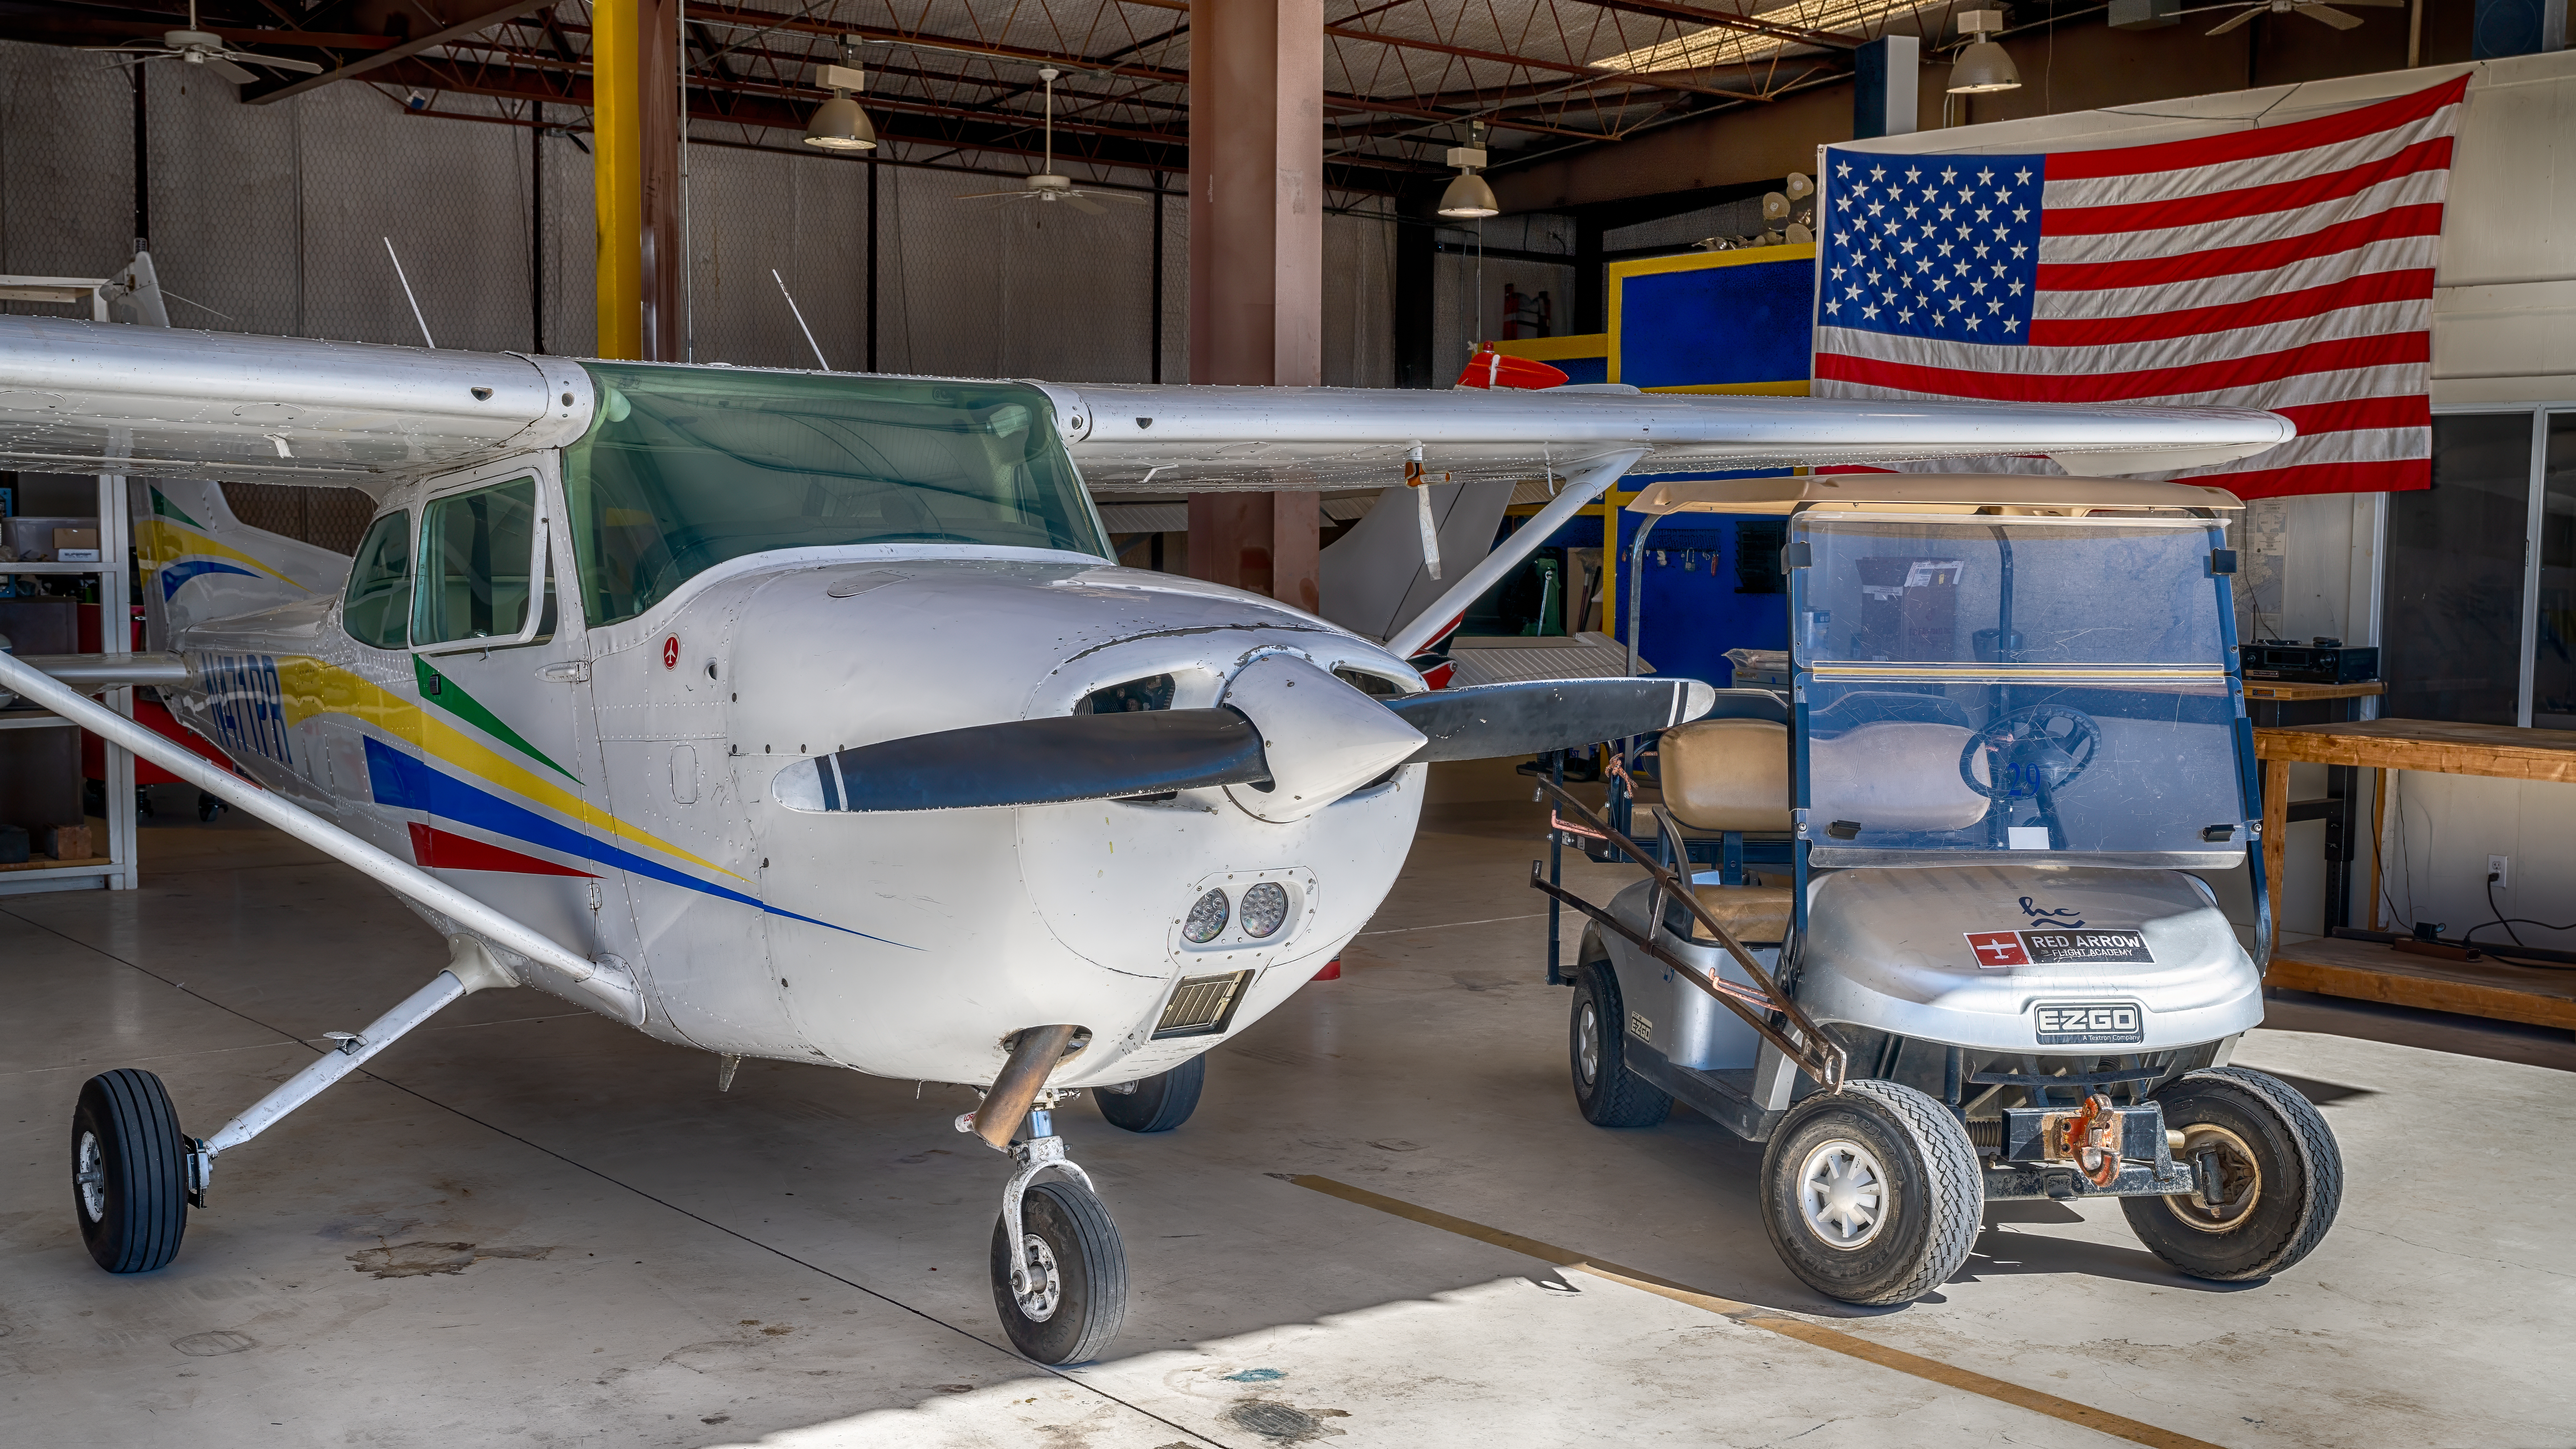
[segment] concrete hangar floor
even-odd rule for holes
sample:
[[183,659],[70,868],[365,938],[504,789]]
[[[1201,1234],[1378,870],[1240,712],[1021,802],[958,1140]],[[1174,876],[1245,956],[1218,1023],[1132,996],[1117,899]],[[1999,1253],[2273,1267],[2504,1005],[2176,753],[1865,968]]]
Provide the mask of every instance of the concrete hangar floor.
[[[1068,1372],[1037,1369],[1002,1346],[984,1263],[1003,1162],[947,1127],[964,1094],[802,1067],[750,1063],[720,1096],[713,1063],[526,991],[471,997],[239,1155],[171,1268],[130,1280],[100,1274],[80,1246],[64,1181],[65,1124],[81,1081],[109,1065],[149,1066],[194,1118],[231,1110],[309,1060],[323,1031],[361,1025],[445,959],[440,944],[386,893],[262,826],[229,818],[201,828],[175,795],[144,834],[144,889],[0,899],[0,1442],[11,1446],[620,1445],[1261,1446],[1338,1439],[1353,1445],[2557,1445],[2569,1443],[2576,1245],[2561,1205],[2576,1194],[2576,1047],[2560,1034],[2285,996],[2237,1059],[2289,1078],[2323,1105],[2349,1165],[2339,1226],[2309,1260],[2274,1280],[2226,1286],[2179,1277],[2137,1244],[2114,1205],[1997,1204],[1963,1274],[1908,1309],[1871,1313],[1815,1297],[1772,1254],[1753,1189],[1760,1152],[1681,1108],[1659,1129],[1606,1133],[1582,1122],[1566,1086],[1564,991],[1542,985],[1542,922],[1523,878],[1541,818],[1505,771],[1447,766],[1407,874],[1344,966],[1216,1055],[1197,1117],[1171,1135],[1131,1137],[1076,1102],[1061,1117],[1124,1229],[1137,1294],[1113,1358]],[[1602,899],[1627,872],[1577,865],[1574,879]]]

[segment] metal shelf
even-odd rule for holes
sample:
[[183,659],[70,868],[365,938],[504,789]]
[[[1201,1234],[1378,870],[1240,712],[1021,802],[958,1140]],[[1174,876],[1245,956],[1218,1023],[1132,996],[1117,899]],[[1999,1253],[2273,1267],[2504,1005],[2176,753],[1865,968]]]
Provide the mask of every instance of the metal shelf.
[[[127,480],[123,475],[97,475],[97,524],[100,562],[0,562],[0,576],[97,576],[102,643],[111,646],[91,653],[116,657],[131,653],[125,602],[131,595],[132,514]],[[93,880],[111,889],[134,889],[139,883],[136,825],[132,809],[111,808],[104,822],[104,856],[85,863],[0,871],[0,895],[61,887]],[[107,796],[111,802],[131,801],[135,787],[134,756],[110,742],[104,754]],[[72,727],[72,721],[44,713],[34,717],[0,719],[0,731]],[[132,687],[84,690],[98,696],[112,709],[132,717]]]
[[55,714],[0,714],[0,730],[27,730],[34,729],[76,727],[72,721]]
[[17,574],[42,575],[81,575],[123,571],[116,565],[105,562],[87,563],[36,562],[0,561],[0,575]]

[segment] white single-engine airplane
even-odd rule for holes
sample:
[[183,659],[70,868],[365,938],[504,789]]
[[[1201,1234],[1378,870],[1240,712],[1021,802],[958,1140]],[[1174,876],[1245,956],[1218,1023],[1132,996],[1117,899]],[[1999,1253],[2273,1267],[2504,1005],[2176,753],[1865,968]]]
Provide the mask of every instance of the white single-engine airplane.
[[[218,1160],[467,992],[531,985],[732,1064],[753,1055],[982,1088],[982,1106],[957,1124],[1016,1159],[991,1244],[994,1295],[1011,1342],[1047,1364],[1096,1358],[1118,1331],[1128,1286],[1117,1230],[1050,1125],[1058,1101],[1090,1087],[1110,1121],[1139,1132],[1176,1127],[1196,1103],[1203,1053],[1269,1012],[1338,955],[1390,889],[1420,812],[1426,761],[1524,755],[1656,730],[1710,707],[1704,683],[1597,678],[1432,693],[1405,660],[1575,511],[1631,470],[1877,462],[1963,454],[2083,454],[2088,472],[2188,468],[2259,452],[2293,431],[2267,412],[1947,405],[1637,394],[1060,385],[578,361],[0,317],[0,467],[127,476],[157,654],[0,661],[0,683],[330,853],[396,891],[450,942],[451,963],[427,985],[206,1137],[186,1136],[157,1077],[119,1068],[83,1086],[71,1157],[81,1232],[100,1266],[124,1274],[167,1264]],[[1384,642],[1253,594],[1112,564],[1089,490],[1205,491],[1394,482],[1410,459],[1459,479],[1562,478],[1548,510]],[[361,487],[380,504],[353,560],[240,525],[211,479]],[[86,696],[111,684],[148,684],[257,783],[237,780]]]

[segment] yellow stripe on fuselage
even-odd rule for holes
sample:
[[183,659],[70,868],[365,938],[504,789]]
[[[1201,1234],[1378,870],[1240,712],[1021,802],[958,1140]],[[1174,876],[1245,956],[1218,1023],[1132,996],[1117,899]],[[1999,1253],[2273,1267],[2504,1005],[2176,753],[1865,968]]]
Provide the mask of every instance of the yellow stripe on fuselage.
[[335,713],[359,719],[440,759],[616,837],[739,880],[748,879],[640,830],[528,771],[409,700],[349,672],[310,657],[282,656],[276,661],[289,728],[316,714]]
[[171,521],[155,518],[142,522],[138,549],[143,567],[148,571],[190,555],[217,557],[246,564],[264,574],[301,589],[307,588],[252,556]]

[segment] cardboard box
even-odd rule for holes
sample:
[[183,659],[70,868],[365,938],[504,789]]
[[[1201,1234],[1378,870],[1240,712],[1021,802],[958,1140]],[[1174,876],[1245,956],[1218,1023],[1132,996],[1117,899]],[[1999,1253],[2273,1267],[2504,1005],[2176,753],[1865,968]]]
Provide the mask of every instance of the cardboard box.
[[56,560],[63,562],[99,562],[101,557],[99,530],[95,528],[57,527],[51,532],[51,545]]
[[1858,559],[1864,588],[1857,653],[1861,659],[1901,661],[1946,661],[1956,659],[1956,605],[1962,560],[1904,556],[1883,556]]
[[96,855],[91,828],[85,824],[73,826],[48,826],[41,829],[43,853],[58,861],[90,859]]

